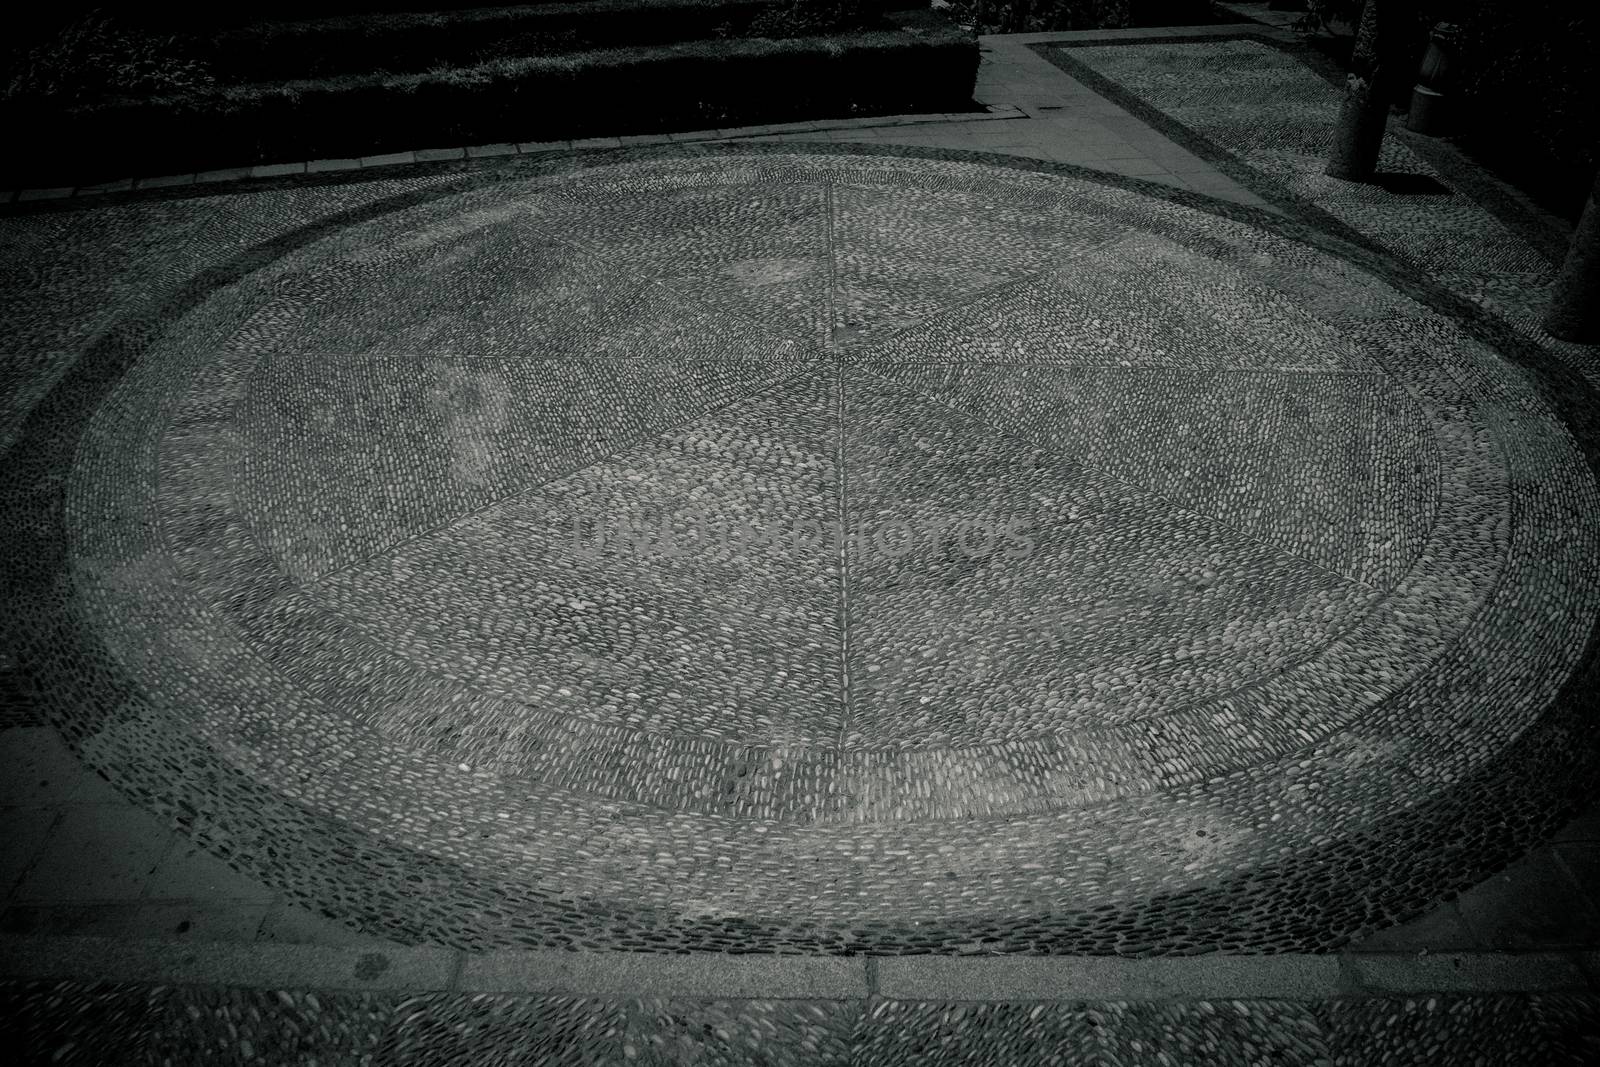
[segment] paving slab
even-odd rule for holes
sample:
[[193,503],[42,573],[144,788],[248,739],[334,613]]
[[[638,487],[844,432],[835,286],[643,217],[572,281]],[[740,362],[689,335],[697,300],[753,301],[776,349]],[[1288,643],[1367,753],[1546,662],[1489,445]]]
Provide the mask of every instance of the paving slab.
[[305,173],[308,166],[302,162],[286,162],[284,163],[258,165],[251,168],[250,173],[252,178],[267,178],[282,177]]
[[1515,952],[1550,947],[1569,947],[1600,942],[1600,919],[1564,864],[1550,850],[1541,850],[1477,885],[1460,897],[1456,905],[1469,927],[1486,945]]
[[52,807],[73,801],[84,792],[88,780],[94,777],[48,727],[24,727],[0,730],[0,764],[7,772],[0,776],[0,807]]
[[61,813],[58,809],[47,807],[0,808],[0,842],[4,842],[4,848],[0,852],[0,894],[7,894],[31,865],[47,840]]
[[64,936],[118,938],[134,936],[140,925],[140,915],[144,905],[139,899],[127,899],[122,901],[83,903],[13,903],[0,912],[0,931],[9,936],[60,937]]
[[517,154],[518,146],[513,143],[497,143],[484,145],[470,146],[465,150],[469,158],[489,158]]
[[153,824],[143,812],[128,805],[80,805],[65,809],[60,820],[53,825],[49,839],[15,889],[17,900],[57,901],[62,900],[124,900],[140,896],[147,881],[173,843],[171,830]]
[[202,944],[229,943],[246,945],[258,942],[260,929],[269,911],[268,904],[250,900],[201,900],[150,901],[140,904],[126,928],[118,936],[153,938]]
[[362,157],[361,164],[364,168],[371,167],[379,167],[413,163],[417,161],[417,154],[412,151],[379,154]]
[[1589,808],[1565,825],[1555,836],[1554,840],[1558,842],[1600,843],[1600,804]]
[[1343,975],[1350,988],[1376,994],[1421,994],[1443,992],[1529,992],[1588,989],[1589,982],[1574,955],[1551,953],[1509,954],[1500,953],[1444,953],[1426,956],[1375,954],[1345,955]]
[[876,972],[877,994],[891,999],[970,1001],[1040,1001],[1158,1000],[1273,997],[1307,1000],[1325,999],[1341,992],[1339,959],[1334,956],[1289,956],[1249,957],[1217,955],[1158,959],[1078,958],[991,958],[916,956],[879,960]]
[[231,167],[200,172],[195,175],[197,184],[242,180],[249,177],[252,169],[248,167]]
[[257,941],[342,948],[360,947],[378,950],[401,947],[398,942],[362,932],[351,925],[303,907],[281,902],[267,910],[257,933]]
[[1466,922],[1454,901],[1446,902],[1408,922],[1387,927],[1355,941],[1352,947],[1356,952],[1427,952],[1484,950],[1488,947]]
[[137,189],[157,189],[193,185],[197,177],[194,173],[183,174],[163,175],[141,178],[137,180],[136,185]]
[[1569,873],[1583,897],[1588,911],[1593,913],[1600,902],[1600,842],[1582,841],[1566,841],[1555,846],[1553,850],[1560,865]]
[[829,999],[844,1000],[864,998],[868,993],[866,961],[840,957],[799,957],[709,954],[669,955],[532,951],[467,955],[457,985],[460,989],[493,993],[568,993],[576,995],[633,995],[645,997]]
[[197,845],[181,841],[168,851],[151,873],[145,885],[146,896],[155,900],[233,900],[267,903],[275,899],[276,894],[256,880],[240,873]]
[[134,187],[134,178],[125,178],[79,187],[76,191],[76,195],[82,196],[87,195],[95,195],[128,191]]

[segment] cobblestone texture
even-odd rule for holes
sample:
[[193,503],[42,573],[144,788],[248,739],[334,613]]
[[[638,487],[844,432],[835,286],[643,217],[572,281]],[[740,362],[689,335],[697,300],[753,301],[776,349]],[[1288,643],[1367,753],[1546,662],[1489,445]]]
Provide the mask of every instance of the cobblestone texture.
[[970,1064],[1131,1065],[1367,1065],[1393,1062],[1438,1067],[1477,1063],[1547,1067],[1591,1063],[1600,1046],[1594,999],[1576,996],[1502,996],[1343,1000],[1317,1003],[1265,1000],[1184,1002],[1008,1003],[632,1000],[456,994],[400,995],[49,983],[0,983],[10,1053],[20,1062],[63,1064],[480,1064],[815,1065],[819,1067]]
[[[427,181],[343,183],[159,201],[8,219],[5,239],[35,253],[31,406],[18,402],[1,489],[18,668],[78,756],[200,845],[298,903],[398,942],[645,950],[1112,953],[1317,950],[1419,909],[1547,834],[1593,780],[1589,636],[1600,592],[1591,391],[1555,358],[1394,265],[1337,241],[1054,169],[877,148],[643,148],[597,160],[518,158]],[[166,218],[186,228],[162,241],[141,289],[88,253],[97,241],[131,264]],[[70,294],[98,281],[112,296],[92,327],[73,316]],[[655,529],[654,542],[575,544],[572,529]],[[749,536],[689,539],[704,515]],[[773,546],[766,535],[815,527],[820,536]]]

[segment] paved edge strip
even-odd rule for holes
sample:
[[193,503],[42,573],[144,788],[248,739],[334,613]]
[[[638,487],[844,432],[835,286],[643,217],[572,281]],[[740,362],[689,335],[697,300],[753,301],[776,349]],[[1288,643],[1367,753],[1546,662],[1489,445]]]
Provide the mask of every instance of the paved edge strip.
[[540,950],[467,953],[438,946],[355,947],[16,935],[0,937],[0,981],[65,980],[242,987],[727,999],[998,1001],[1060,1002],[1260,999],[1321,1000],[1343,997],[1462,993],[1594,992],[1600,985],[1586,952],[1498,953],[1199,956],[1138,959],[1103,957],[816,956],[700,953],[674,954]]
[[668,996],[716,999],[800,999],[849,1000],[865,998],[869,993],[866,957],[823,956],[731,955],[704,953],[665,955],[530,950],[467,954],[461,976],[461,991],[509,993],[578,993],[591,995]]
[[[1294,58],[1335,88],[1343,86],[1344,73],[1333,61],[1297,37],[1261,24],[1240,32],[1236,26],[1216,27],[1219,32],[1136,38],[1096,31],[1038,36],[1024,45],[1028,50],[1185,149],[1260,198],[1304,222],[1364,248],[1387,255],[1387,249],[1322,208],[1302,198],[1247,163],[1231,149],[1199,134],[1106,74],[1067,54],[1071,48],[1116,45],[1209,43],[1229,39],[1254,41]],[[1421,135],[1407,129],[1402,118],[1389,117],[1385,135],[1407,146],[1464,196],[1528,242],[1555,268],[1563,261],[1572,227],[1469,157],[1446,138]]]
[[1244,957],[1206,956],[1135,959],[1098,957],[998,958],[899,957],[879,960],[878,976],[879,994],[888,999],[1009,1001],[1094,1000],[1256,999],[1261,998],[1321,1000],[1349,991],[1341,988],[1341,970],[1338,956],[1289,955]]

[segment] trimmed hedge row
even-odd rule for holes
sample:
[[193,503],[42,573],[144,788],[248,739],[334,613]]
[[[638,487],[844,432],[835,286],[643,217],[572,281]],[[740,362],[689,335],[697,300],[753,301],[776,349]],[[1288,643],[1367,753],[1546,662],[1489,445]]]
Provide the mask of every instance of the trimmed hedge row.
[[1209,24],[1219,21],[1213,14],[1210,0],[954,0],[954,5],[984,33],[1050,32],[1113,28]]
[[[599,6],[611,0],[522,0],[521,4],[485,3],[480,0],[350,0],[319,4],[303,0],[247,0],[247,2],[194,8],[148,8],[125,14],[146,24],[172,31],[244,26],[255,23],[335,19],[347,17],[402,16],[409,14],[470,13],[513,7],[548,6]],[[910,9],[923,6],[916,0],[864,0],[863,6],[876,13]],[[63,0],[68,9],[83,9],[100,5],[100,0]]]
[[349,157],[422,147],[660,132],[856,115],[969,109],[979,56],[975,39],[954,29],[937,32],[874,31],[818,39],[699,41],[659,47],[500,60],[468,68],[401,76],[374,75],[272,85],[226,87],[149,100],[116,100],[73,109],[49,110],[12,105],[0,109],[11,143],[3,181],[9,185],[83,184],[134,174],[178,172],[328,157]]
[[453,11],[346,17],[297,22],[260,22],[219,32],[200,42],[197,57],[207,62],[220,80],[230,83],[315,78],[374,71],[415,72],[442,65],[465,66],[500,58],[607,49],[722,37],[759,36],[760,22],[772,22],[783,6],[782,0],[593,0]]

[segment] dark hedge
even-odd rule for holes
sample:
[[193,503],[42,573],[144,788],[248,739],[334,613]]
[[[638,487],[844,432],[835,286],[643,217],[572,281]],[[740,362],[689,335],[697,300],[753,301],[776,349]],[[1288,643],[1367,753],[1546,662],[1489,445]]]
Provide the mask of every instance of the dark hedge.
[[976,25],[980,33],[1043,32],[1113,28],[1208,24],[1218,21],[1209,0],[952,0],[962,18]]
[[1573,4],[1566,0],[1467,0],[1457,18],[1462,28],[1457,66],[1455,138],[1466,150],[1503,173],[1553,211],[1575,221],[1600,163],[1600,107],[1596,107],[1597,56],[1600,52],[1600,18],[1593,4]]
[[758,17],[778,5],[776,0],[598,0],[588,3],[560,3],[450,11],[411,12],[375,17],[352,17],[296,22],[261,22],[221,32],[202,43],[205,58],[220,80],[232,83],[310,78],[377,71],[416,72],[442,65],[465,66],[500,58],[627,47],[727,36],[745,36]]
[[956,29],[929,32],[875,31],[821,38],[696,41],[664,46],[498,60],[472,67],[409,75],[370,75],[277,84],[217,87],[153,99],[121,99],[55,109],[20,101],[0,107],[11,140],[3,180],[8,185],[84,184],[132,174],[156,174],[328,157],[349,157],[416,148],[686,130],[857,115],[968,110],[978,63],[977,41]]

